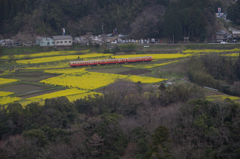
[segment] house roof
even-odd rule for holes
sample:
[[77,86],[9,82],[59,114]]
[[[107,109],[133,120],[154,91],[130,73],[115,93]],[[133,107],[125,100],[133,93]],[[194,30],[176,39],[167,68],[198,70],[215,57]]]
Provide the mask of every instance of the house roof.
[[220,31],[215,34],[227,34],[227,32],[223,30],[220,30]]
[[232,31],[232,34],[240,34],[240,31]]
[[68,35],[64,35],[66,36],[53,36],[51,37],[55,40],[59,40],[72,39],[72,36]]

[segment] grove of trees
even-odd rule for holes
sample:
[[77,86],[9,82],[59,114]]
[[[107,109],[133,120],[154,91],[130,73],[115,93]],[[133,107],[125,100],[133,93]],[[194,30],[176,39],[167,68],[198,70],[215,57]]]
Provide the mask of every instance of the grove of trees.
[[210,35],[214,31],[215,19],[214,11],[215,7],[213,3],[209,0],[182,0],[170,2],[169,0],[141,0],[137,1],[131,0],[121,0],[117,1],[103,0],[61,0],[57,1],[53,0],[23,0],[19,1],[13,0],[0,0],[0,34],[15,34],[19,32],[24,32],[45,35],[52,35],[61,34],[61,28],[66,28],[67,33],[76,36],[84,34],[87,32],[92,32],[95,34],[102,34],[102,23],[105,33],[111,33],[114,28],[117,28],[120,33],[132,35],[131,37],[141,38],[146,37],[170,37],[175,36],[176,39],[181,39],[185,36],[202,40]]
[[198,85],[211,87],[219,90],[223,92],[231,95],[240,96],[240,70],[240,53],[238,58],[234,57],[223,56],[216,54],[211,54],[209,55],[203,55],[199,58],[192,58],[189,65],[188,70],[188,75],[190,80],[198,84]]
[[103,96],[88,97],[77,100],[72,103],[65,97],[61,97],[54,99],[46,99],[45,104],[32,103],[23,108],[21,104],[15,103],[0,107],[0,158],[8,159],[31,158],[71,159],[76,158],[101,158],[110,159],[125,158],[148,159],[185,158],[239,158],[240,136],[239,137],[240,125],[240,105],[228,99],[223,101],[209,101],[205,99],[204,92],[196,86],[192,85],[182,85],[170,86],[164,89],[157,91],[149,90],[140,83],[135,84],[123,81],[119,81],[111,86],[111,91],[105,92]]
[[232,5],[228,7],[227,12],[227,18],[234,22],[234,23],[239,25],[240,23],[240,1],[237,1],[236,4],[232,4]]

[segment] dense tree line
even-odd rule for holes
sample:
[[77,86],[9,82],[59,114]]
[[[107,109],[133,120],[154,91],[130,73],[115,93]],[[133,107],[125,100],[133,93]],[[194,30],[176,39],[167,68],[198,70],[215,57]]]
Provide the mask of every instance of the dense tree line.
[[202,41],[206,38],[209,31],[206,29],[214,25],[215,18],[214,13],[214,7],[210,0],[206,0],[202,1],[198,0],[182,0],[175,2],[171,3],[169,7],[167,8],[166,13],[164,17],[164,23],[163,34],[166,36],[171,36],[172,39],[173,35],[176,39],[182,39],[184,37],[196,38]]
[[104,96],[88,97],[84,99],[79,99],[72,103],[65,97],[53,99],[46,99],[45,104],[41,105],[34,103],[29,104],[24,108],[18,103],[11,104],[6,107],[2,106],[0,110],[0,135],[1,139],[0,148],[0,158],[104,158],[108,159],[121,158],[137,158],[135,159],[165,158],[239,158],[239,122],[240,109],[239,105],[229,100],[212,102],[205,100],[203,92],[198,87],[191,85],[179,85],[162,88],[158,91],[143,87],[141,83],[136,84],[123,81],[119,81],[110,86],[112,91],[104,90]]
[[240,1],[237,1],[236,4],[233,4],[227,8],[227,18],[234,22],[234,23],[239,25],[240,23]]
[[240,56],[236,58],[237,57],[233,57],[223,56],[215,54],[210,54],[212,55],[202,55],[201,58],[197,59],[198,58],[192,58],[189,65],[188,70],[189,79],[194,82],[202,86],[206,86],[221,90],[222,91],[229,94],[239,96],[240,94],[240,70]]
[[128,34],[132,37],[136,38],[153,37],[164,37],[174,36],[178,39],[182,39],[182,37],[187,36],[201,40],[207,37],[211,32],[215,23],[214,16],[214,6],[210,0],[200,1],[202,0],[189,0],[191,1],[182,0],[175,2],[169,2],[169,0],[138,0],[140,1],[128,0],[115,1],[105,0],[101,1],[97,0],[61,0],[57,1],[53,0],[25,0],[17,1],[13,0],[9,1],[5,0],[0,0],[0,19],[1,33],[16,33],[20,31],[22,32],[49,35],[61,34],[61,28],[66,28],[67,34],[71,34],[74,36],[85,34],[87,32],[93,32],[94,34],[98,34],[102,33],[102,23],[103,25],[103,30],[107,33],[111,33],[114,28],[117,28],[120,33]]

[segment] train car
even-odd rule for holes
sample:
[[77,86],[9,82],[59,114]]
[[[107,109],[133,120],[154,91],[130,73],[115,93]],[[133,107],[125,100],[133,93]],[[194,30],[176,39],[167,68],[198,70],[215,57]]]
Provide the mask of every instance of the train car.
[[100,60],[91,60],[89,61],[74,61],[70,62],[70,66],[74,67],[77,66],[85,66],[92,65],[96,65],[100,63]]
[[70,66],[74,67],[79,66],[98,65],[97,64],[103,65],[108,64],[114,64],[118,63],[121,64],[127,62],[131,63],[132,62],[144,62],[142,61],[148,62],[152,60],[153,60],[152,56],[146,56],[144,57],[134,57],[126,58],[110,59],[98,60],[82,61],[74,61],[70,62]]
[[132,62],[141,62],[146,61],[147,62],[152,60],[152,56],[146,56],[144,57],[133,57],[127,58],[127,62],[131,63]]

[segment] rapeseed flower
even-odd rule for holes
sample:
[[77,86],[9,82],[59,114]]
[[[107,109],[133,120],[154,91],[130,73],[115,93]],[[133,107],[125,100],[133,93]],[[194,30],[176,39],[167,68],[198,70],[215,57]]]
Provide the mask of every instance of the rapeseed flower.
[[123,65],[124,67],[139,68],[151,68],[161,66],[170,64],[175,63],[180,61],[178,60],[174,61],[158,64],[149,64],[135,65]]
[[183,58],[188,57],[193,55],[189,54],[185,54],[187,55],[182,54],[178,53],[180,54],[145,54],[137,55],[139,54],[131,55],[115,55],[111,57],[116,58],[127,58],[132,57],[147,56],[152,56],[153,58],[153,60],[164,59],[172,59],[179,58]]
[[59,62],[56,64],[50,64],[44,65],[40,65],[37,67],[28,67],[24,69],[29,69],[33,70],[34,69],[35,70],[40,69],[44,69],[59,68],[63,68],[70,67],[69,62]]
[[[86,53],[90,51],[88,50],[84,50],[80,51],[58,51],[44,52],[32,54],[15,55],[13,56],[12,57],[12,58],[16,59],[27,58],[45,57],[48,56],[64,55],[74,54],[77,53],[81,52],[82,53]],[[9,59],[11,58],[11,56],[7,55],[3,55],[5,56],[1,56],[0,59]]]
[[192,54],[197,53],[217,53],[232,52],[239,52],[240,50],[240,48],[237,48],[233,49],[224,50],[212,49],[199,49],[201,50],[195,49],[197,50],[191,49],[183,50],[182,53],[186,53],[189,54],[194,53]]
[[92,97],[96,94],[102,95],[100,94],[102,93],[94,92],[88,92],[85,90],[81,90],[74,88],[73,89],[69,89],[55,92],[42,95],[29,98],[26,99],[26,100],[19,102],[23,105],[26,106],[26,105],[31,103],[32,102],[38,102],[43,105],[45,100],[46,99],[55,98],[63,96],[67,97],[70,102],[72,102],[78,99],[84,98],[88,96],[92,96]]
[[13,102],[21,100],[22,99],[18,97],[4,96],[2,97],[0,97],[0,105],[5,105],[6,104],[13,103]]
[[63,90],[55,92],[44,94],[42,95],[29,98],[27,98],[27,100],[34,101],[37,99],[42,100],[44,100],[48,98],[54,98],[64,96],[79,94],[86,92],[87,91],[80,90],[76,88],[72,88],[72,89]]
[[69,74],[65,74],[55,77],[50,78],[45,80],[39,81],[46,84],[57,85],[65,86],[70,87],[75,87],[83,89],[90,90],[96,89],[101,87],[106,86],[112,83],[117,79],[127,79],[131,80],[135,82],[141,81],[143,83],[155,83],[160,82],[167,79],[156,78],[150,77],[142,77],[134,75],[123,75],[106,73],[90,72],[82,72],[84,73]]
[[89,96],[94,97],[95,94],[102,95],[101,93],[95,92],[87,92],[89,93],[75,94],[77,95],[66,96],[70,102],[76,101],[77,99],[81,99]]
[[15,62],[17,63],[26,64],[30,64],[45,63],[57,61],[68,60],[76,60],[76,62],[79,58],[83,59],[81,58],[87,58],[104,57],[108,57],[112,55],[113,54],[106,54],[94,53],[90,53],[92,54],[77,55],[73,55],[57,56],[47,57],[37,58],[26,60],[19,60]]
[[228,99],[235,100],[240,100],[240,97],[231,96],[223,95],[211,95],[213,96],[208,96],[207,99],[209,100],[222,99],[222,100],[225,99],[230,98]]
[[60,69],[46,70],[43,72],[50,73],[65,74],[69,74],[78,73],[85,72],[86,68],[71,68],[67,69]]
[[2,73],[0,75],[1,76],[9,74],[15,72],[15,70],[7,70]]
[[6,84],[19,81],[18,79],[10,79],[4,78],[0,78],[0,85],[5,84]]
[[7,96],[14,94],[14,92],[10,92],[0,91],[0,97]]
[[231,54],[227,54],[223,56],[227,56],[238,57],[240,54],[239,53],[233,53]]

